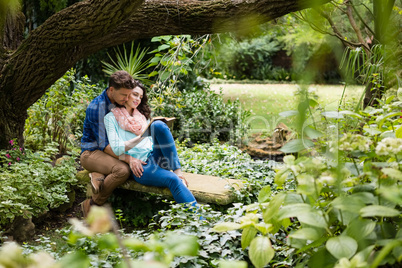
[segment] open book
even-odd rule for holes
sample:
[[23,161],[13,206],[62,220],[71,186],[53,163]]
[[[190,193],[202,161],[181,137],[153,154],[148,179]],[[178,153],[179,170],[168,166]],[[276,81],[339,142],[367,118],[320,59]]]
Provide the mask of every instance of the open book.
[[173,117],[168,117],[156,116],[158,117],[153,117],[150,122],[147,126],[146,128],[140,136],[143,137],[151,136],[151,127],[150,129],[151,124],[155,121],[160,120],[166,123],[168,127],[169,127],[172,131],[173,127],[174,120],[177,118]]

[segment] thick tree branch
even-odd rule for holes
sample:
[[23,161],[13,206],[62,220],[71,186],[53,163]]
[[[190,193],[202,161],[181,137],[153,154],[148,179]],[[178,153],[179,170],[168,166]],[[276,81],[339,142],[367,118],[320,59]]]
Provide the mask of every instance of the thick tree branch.
[[253,25],[265,22],[291,12],[328,2],[329,0],[214,0],[207,1],[185,0],[140,0],[133,1],[127,0],[114,1],[108,0],[88,0],[80,2],[61,11],[48,19],[45,23],[35,30],[31,34],[11,57],[6,60],[1,70],[0,93],[11,94],[13,98],[12,102],[21,105],[20,109],[26,109],[44,94],[45,90],[60,77],[79,60],[101,49],[136,39],[171,34],[199,34],[243,30],[251,26],[248,22],[252,19]]
[[[114,30],[118,25],[122,23],[142,4],[143,0],[110,1],[106,0],[90,0],[78,3],[57,13],[35,30],[29,36],[10,57],[6,59],[1,69],[0,94],[11,96],[11,102],[19,106],[19,109],[26,109],[44,94],[45,90],[60,77],[80,59],[93,52],[86,49],[86,45],[92,40],[96,40]],[[99,44],[97,48],[101,49],[104,44]]]
[[[18,38],[14,39],[11,33],[21,36],[17,31],[9,31],[7,37],[0,40],[7,48],[0,47],[0,118],[4,118],[0,123],[0,148],[6,148],[9,139],[18,137],[22,146],[23,140],[23,130],[28,108],[38,99],[42,96],[49,87],[79,60],[92,54],[102,49],[136,39],[164,35],[189,34],[200,34],[231,31],[247,31],[249,27],[281,16],[285,14],[331,1],[329,0],[172,0],[84,0],[60,11],[51,17],[38,28],[30,32],[29,36],[18,46]],[[13,50],[16,45],[18,49]]]

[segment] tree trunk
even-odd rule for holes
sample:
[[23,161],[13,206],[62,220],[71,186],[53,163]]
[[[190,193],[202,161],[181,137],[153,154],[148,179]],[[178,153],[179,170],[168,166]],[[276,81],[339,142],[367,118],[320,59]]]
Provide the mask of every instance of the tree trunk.
[[[329,0],[188,0],[86,0],[75,4],[55,14],[39,27],[31,32],[29,36],[13,51],[13,41],[9,46],[10,41],[19,39],[15,36],[18,31],[1,31],[8,36],[1,38],[3,46],[0,50],[0,98],[1,102],[0,137],[0,149],[8,146],[8,139],[17,137],[22,145],[23,126],[27,115],[26,110],[45,93],[47,89],[79,60],[92,54],[102,49],[136,39],[164,35],[189,34],[201,34],[240,30],[245,31],[251,26],[248,21],[253,20],[253,25],[265,22],[288,13],[331,1]],[[14,37],[9,38],[12,32]]]
[[372,82],[370,82],[366,85],[365,90],[365,95],[363,101],[363,109],[367,107],[368,106],[378,106],[379,102],[378,99],[379,101],[382,97],[385,91],[385,90],[384,86],[378,87],[380,88],[376,87],[375,86]]
[[[85,47],[91,40],[95,40],[100,36],[106,35],[113,30],[126,19],[142,4],[143,0],[133,1],[129,0],[123,1],[94,0],[81,2],[63,10],[51,17],[42,25],[33,31],[27,39],[22,42],[14,53],[5,53],[1,55],[0,66],[0,99],[2,104],[0,108],[1,112],[0,127],[0,148],[8,148],[10,139],[17,138],[19,144],[23,146],[23,132],[28,108],[45,93],[48,88],[80,59],[91,54]],[[97,49],[102,49],[102,44],[99,44]],[[3,43],[8,39],[3,37]]]
[[6,99],[1,97],[0,100],[0,104],[2,108],[0,110],[0,143],[3,147],[2,148],[11,148],[10,140],[18,141],[19,143],[23,142],[23,135],[25,123],[25,119],[27,118],[27,110],[23,109],[19,109],[19,105],[12,105],[8,103]]

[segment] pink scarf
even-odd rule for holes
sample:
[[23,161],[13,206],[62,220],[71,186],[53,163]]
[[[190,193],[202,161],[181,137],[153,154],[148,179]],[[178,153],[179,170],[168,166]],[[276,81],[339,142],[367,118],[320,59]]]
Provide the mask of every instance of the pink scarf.
[[147,126],[147,122],[146,117],[142,114],[136,109],[134,111],[133,116],[130,116],[128,112],[125,108],[114,108],[111,110],[115,117],[120,127],[125,130],[133,133],[137,136],[141,134],[143,129]]

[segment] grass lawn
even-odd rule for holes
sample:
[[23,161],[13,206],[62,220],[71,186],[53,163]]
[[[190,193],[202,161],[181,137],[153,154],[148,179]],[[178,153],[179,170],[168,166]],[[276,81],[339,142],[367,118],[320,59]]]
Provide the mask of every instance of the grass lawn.
[[[222,89],[225,99],[229,99],[234,100],[238,98],[242,104],[242,108],[251,111],[251,115],[248,119],[251,126],[251,133],[254,133],[266,131],[271,132],[279,122],[284,121],[280,118],[279,113],[284,111],[295,110],[297,106],[297,97],[294,93],[298,90],[298,86],[294,84],[211,84],[211,89],[218,91]],[[328,111],[337,109],[344,87],[341,85],[312,85],[308,88],[319,96],[318,101],[323,108]],[[363,91],[363,86],[348,86],[345,91],[346,100],[357,102]]]

